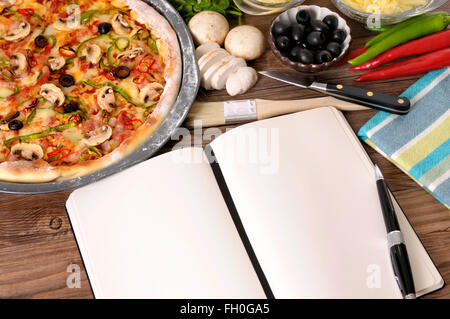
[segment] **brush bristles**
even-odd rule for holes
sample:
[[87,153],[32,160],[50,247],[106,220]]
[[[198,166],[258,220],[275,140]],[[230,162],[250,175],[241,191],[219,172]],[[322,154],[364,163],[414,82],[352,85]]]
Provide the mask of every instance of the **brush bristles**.
[[194,128],[194,121],[201,121],[202,127],[208,127],[224,125],[225,124],[224,111],[224,102],[195,102],[193,105],[185,123],[185,126],[189,128]]

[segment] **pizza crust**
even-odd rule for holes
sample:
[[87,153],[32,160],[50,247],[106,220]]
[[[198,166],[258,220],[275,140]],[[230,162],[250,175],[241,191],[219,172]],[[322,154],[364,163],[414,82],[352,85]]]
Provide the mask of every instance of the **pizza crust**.
[[99,159],[80,163],[72,166],[63,166],[53,167],[43,160],[37,161],[24,161],[4,162],[0,164],[0,180],[8,182],[25,183],[41,183],[72,179],[89,174],[104,168],[122,159],[130,154],[146,141],[160,126],[172,108],[178,96],[182,75],[182,58],[177,36],[167,20],[149,5],[140,0],[119,1],[129,7],[134,18],[139,22],[146,25],[152,32],[156,32],[159,39],[158,45],[161,46],[161,55],[164,59],[165,67],[164,77],[166,84],[157,107],[144,124],[140,126],[137,130],[116,149],[112,152]]

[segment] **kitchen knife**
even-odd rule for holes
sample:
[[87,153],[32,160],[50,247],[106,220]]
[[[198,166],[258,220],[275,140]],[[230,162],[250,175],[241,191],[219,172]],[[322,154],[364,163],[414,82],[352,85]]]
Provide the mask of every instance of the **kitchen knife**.
[[396,97],[356,87],[339,84],[330,84],[317,82],[311,77],[307,77],[294,72],[285,72],[263,71],[259,73],[265,76],[293,85],[303,88],[311,89],[317,91],[330,95],[342,100],[355,103],[379,110],[401,115],[407,114],[410,110],[410,101],[405,97]]

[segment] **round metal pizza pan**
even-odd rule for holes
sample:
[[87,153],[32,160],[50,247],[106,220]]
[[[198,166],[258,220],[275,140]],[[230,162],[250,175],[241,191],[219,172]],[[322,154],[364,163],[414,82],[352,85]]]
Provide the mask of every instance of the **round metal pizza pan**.
[[178,35],[182,55],[183,67],[183,72],[182,81],[178,97],[172,109],[162,124],[158,129],[145,143],[132,153],[120,161],[100,170],[88,175],[64,181],[36,184],[25,184],[0,182],[0,193],[21,194],[35,194],[50,193],[77,188],[97,181],[128,168],[146,160],[153,156],[170,138],[172,133],[183,123],[196,97],[200,83],[200,78],[197,64],[195,56],[195,47],[190,34],[185,23],[176,10],[165,1],[161,0],[142,0],[154,8],[168,20]]

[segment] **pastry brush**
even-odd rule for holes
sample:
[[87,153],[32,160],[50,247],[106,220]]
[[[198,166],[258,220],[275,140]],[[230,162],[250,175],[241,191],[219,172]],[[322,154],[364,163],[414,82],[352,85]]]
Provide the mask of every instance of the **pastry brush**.
[[325,97],[299,100],[291,100],[277,101],[260,99],[222,102],[195,102],[187,118],[185,125],[190,128],[194,127],[194,122],[199,121],[203,127],[210,127],[243,123],[270,118],[276,116],[317,108],[321,107],[332,106],[342,111],[352,111],[365,110],[369,108],[357,104],[340,100],[330,96]]

